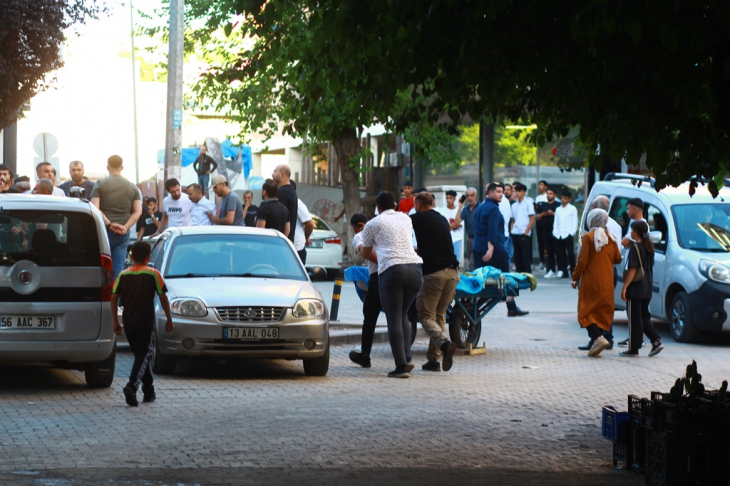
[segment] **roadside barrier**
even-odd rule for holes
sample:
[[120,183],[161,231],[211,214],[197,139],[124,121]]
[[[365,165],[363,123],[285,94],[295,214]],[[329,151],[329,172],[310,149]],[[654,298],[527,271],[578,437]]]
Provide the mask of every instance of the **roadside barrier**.
[[338,317],[338,313],[343,279],[342,275],[338,275],[335,280],[335,283],[333,291],[332,302],[330,309],[330,321],[336,321]]

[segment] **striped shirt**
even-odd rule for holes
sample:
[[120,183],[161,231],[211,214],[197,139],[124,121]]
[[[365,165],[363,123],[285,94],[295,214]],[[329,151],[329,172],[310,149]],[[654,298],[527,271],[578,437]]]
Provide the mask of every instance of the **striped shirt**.
[[123,307],[123,321],[125,329],[136,330],[152,329],[155,321],[155,296],[168,292],[163,279],[157,270],[148,266],[136,264],[120,273],[113,287],[113,293],[120,296]]

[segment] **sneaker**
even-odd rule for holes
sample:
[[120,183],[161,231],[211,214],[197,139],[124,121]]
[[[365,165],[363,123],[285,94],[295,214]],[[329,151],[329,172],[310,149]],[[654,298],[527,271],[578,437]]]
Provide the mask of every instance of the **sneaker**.
[[412,372],[415,366],[413,362],[408,362],[406,365],[406,370],[408,373]]
[[429,361],[422,366],[422,370],[426,371],[439,372],[441,371],[441,366],[440,362],[436,361]]
[[589,351],[587,356],[594,357],[598,357],[602,351],[608,348],[611,344],[602,336],[595,340],[593,345]]
[[143,399],[143,403],[151,403],[155,402],[156,398],[156,393],[154,392],[152,392],[148,394],[144,394]]
[[397,368],[396,369],[388,373],[387,376],[391,378],[409,378],[409,375],[405,368],[401,369]]
[[653,345],[652,349],[651,350],[647,356],[651,357],[656,355],[664,349],[664,347],[661,342],[662,341],[656,341]]
[[545,265],[541,263],[537,268],[537,270],[541,271],[545,271]]
[[508,309],[508,317],[517,317],[527,315],[529,314],[529,311],[522,311],[519,307],[515,306],[514,308],[510,309]]
[[557,278],[560,279],[564,278],[564,272],[562,271],[558,271],[557,274]]
[[126,403],[130,406],[134,407],[138,406],[138,401],[136,397],[136,391],[132,387],[128,385],[123,388],[123,392],[125,397]]
[[363,354],[355,351],[350,351],[349,356],[350,360],[364,368],[370,368],[371,366],[370,357],[363,356]]
[[450,341],[445,341],[440,348],[443,355],[442,359],[443,363],[442,367],[443,371],[448,371],[451,369],[453,362],[453,357],[454,353],[458,346],[458,344]]
[[[627,347],[629,344],[629,339],[626,339],[626,340],[619,342],[618,345],[623,347]],[[642,348],[645,346],[646,342],[644,341],[642,341],[640,348]]]
[[589,341],[589,342],[587,345],[583,346],[579,346],[578,349],[584,351],[589,351],[591,348],[593,344],[593,341]]
[[545,274],[544,278],[556,278],[557,276],[555,272],[551,270],[550,270]]
[[639,356],[639,352],[637,351],[627,350],[619,353],[620,356],[623,357],[629,357],[638,358]]

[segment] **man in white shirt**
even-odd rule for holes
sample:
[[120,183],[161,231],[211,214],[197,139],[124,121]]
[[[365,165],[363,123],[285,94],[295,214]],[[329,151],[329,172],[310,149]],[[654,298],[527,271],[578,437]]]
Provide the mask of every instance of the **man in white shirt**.
[[532,261],[531,248],[531,230],[535,223],[535,218],[534,201],[530,198],[526,196],[526,185],[516,182],[513,186],[514,191],[517,195],[517,199],[512,205],[512,217],[514,220],[510,234],[514,247],[514,254],[516,271],[523,273],[530,273]]
[[55,172],[50,162],[39,162],[36,167],[36,172],[38,180],[43,179],[47,179],[51,180],[54,187],[51,195],[59,197],[66,197],[65,192],[61,189],[55,186],[55,179],[56,177],[54,173]]
[[165,181],[165,188],[168,192],[168,196],[163,199],[163,216],[157,231],[154,236],[160,233],[167,227],[179,227],[190,226],[191,222],[192,203],[187,194],[182,193],[179,181],[174,178]]
[[[510,237],[510,230],[512,219],[512,210],[510,201],[505,192],[503,196],[498,204],[498,208],[503,217],[504,221],[505,243],[508,259],[508,264],[511,262],[514,255],[514,246],[511,238]],[[485,188],[485,194],[489,193]],[[503,186],[506,190],[507,185]]]
[[387,375],[394,378],[407,378],[413,367],[410,345],[411,327],[407,313],[421,287],[423,279],[420,265],[423,261],[414,250],[412,243],[412,234],[413,228],[411,218],[405,213],[394,211],[395,201],[392,193],[383,190],[376,198],[379,216],[369,221],[364,227],[361,256],[367,260],[374,249],[377,253],[380,299],[387,320],[389,340],[397,368]]
[[192,204],[190,223],[191,226],[208,226],[213,224],[206,214],[211,212],[215,213],[217,209],[214,203],[204,196],[203,187],[197,183],[193,183],[187,187],[186,192]]
[[311,243],[310,238],[314,228],[314,221],[305,203],[299,199],[298,200],[296,230],[293,243],[303,265],[306,264],[306,247]]
[[571,192],[566,189],[562,192],[561,201],[561,206],[555,210],[555,217],[553,227],[554,245],[556,254],[558,269],[557,278],[565,278],[569,276],[568,269],[568,264],[571,271],[575,268],[574,241],[572,236],[576,233],[578,226],[578,216],[577,209],[570,203],[572,196]]
[[448,190],[445,195],[446,201],[446,207],[442,208],[436,208],[436,211],[445,217],[449,221],[450,232],[455,254],[459,263],[461,263],[463,251],[462,246],[464,229],[462,224],[460,215],[463,204],[458,207],[455,204],[457,195],[456,191]]

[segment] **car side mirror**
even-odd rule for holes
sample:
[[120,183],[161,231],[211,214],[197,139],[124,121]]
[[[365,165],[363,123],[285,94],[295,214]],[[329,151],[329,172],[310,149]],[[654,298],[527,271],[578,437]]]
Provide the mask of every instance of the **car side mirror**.
[[662,240],[663,235],[661,231],[651,231],[649,234],[651,240],[653,244],[660,244]]
[[87,196],[86,192],[84,188],[80,186],[72,186],[69,190],[69,197],[76,198],[83,200],[87,200]]
[[322,281],[326,279],[327,277],[327,273],[326,269],[320,266],[317,266],[313,268],[309,274],[309,277],[311,281]]

